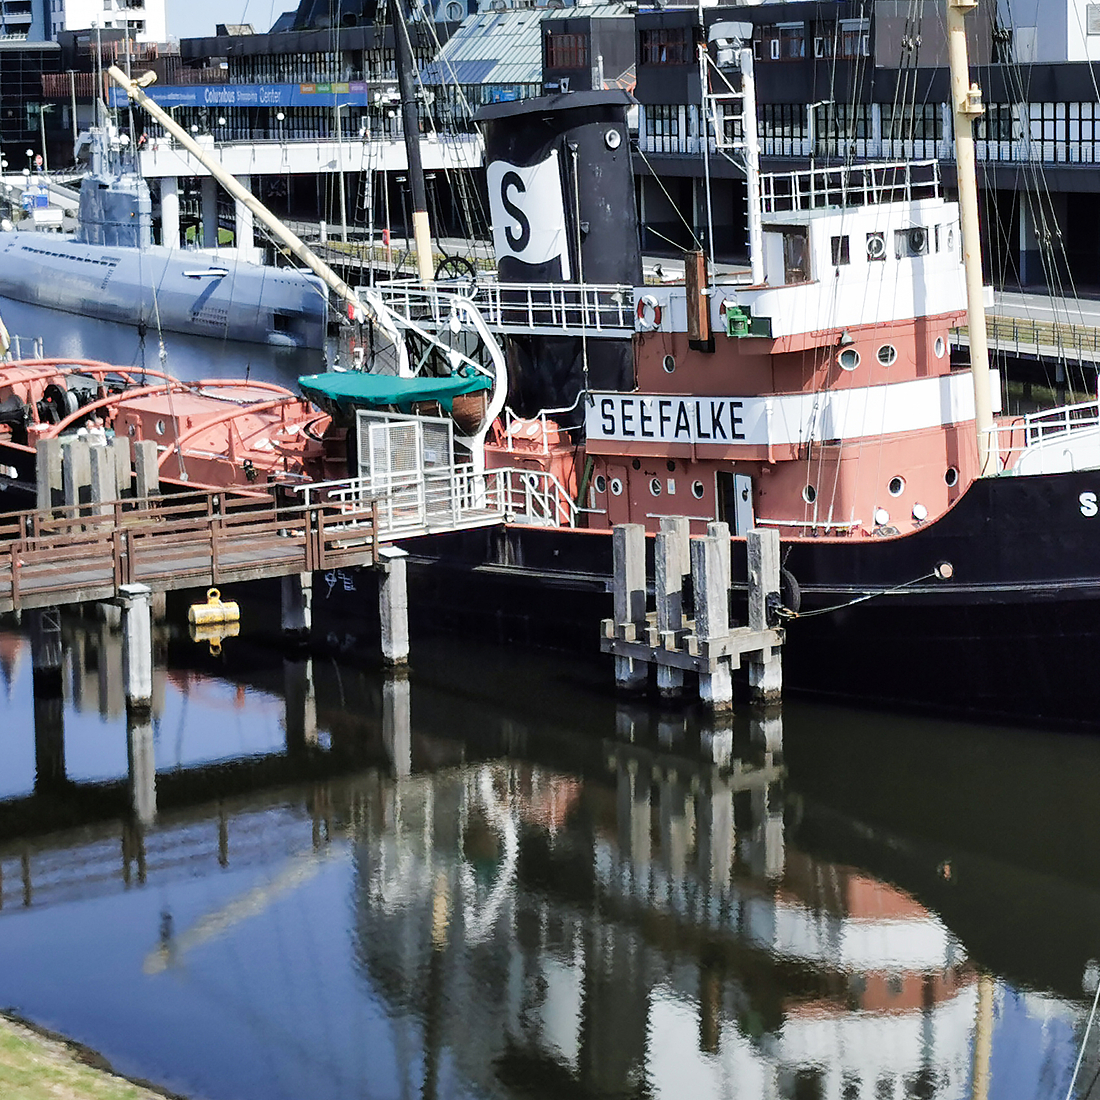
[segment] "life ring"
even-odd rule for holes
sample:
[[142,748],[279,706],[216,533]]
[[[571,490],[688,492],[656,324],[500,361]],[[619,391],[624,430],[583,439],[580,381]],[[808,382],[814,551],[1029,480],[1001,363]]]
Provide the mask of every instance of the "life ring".
[[646,294],[639,299],[636,311],[637,327],[643,331],[652,331],[660,327],[662,316],[662,306],[652,294]]

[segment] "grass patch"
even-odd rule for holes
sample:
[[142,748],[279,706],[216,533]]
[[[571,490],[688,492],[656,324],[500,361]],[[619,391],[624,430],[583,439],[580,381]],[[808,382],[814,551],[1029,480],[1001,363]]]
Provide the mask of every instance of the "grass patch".
[[104,1059],[88,1049],[55,1036],[38,1031],[20,1022],[0,1016],[0,1095],[6,1100],[163,1100],[169,1095],[135,1083],[114,1074]]

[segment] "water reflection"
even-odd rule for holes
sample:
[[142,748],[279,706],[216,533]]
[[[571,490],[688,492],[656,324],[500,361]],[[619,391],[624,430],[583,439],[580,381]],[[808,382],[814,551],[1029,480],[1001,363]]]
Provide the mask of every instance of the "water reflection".
[[[272,660],[238,637],[215,659],[162,623],[157,696],[148,728],[129,729],[98,669],[111,666],[118,637],[110,623],[89,618],[61,621],[61,709],[40,709],[23,633],[0,633],[0,662],[12,718],[0,743],[0,774],[18,776],[0,795],[0,1000],[103,1049],[123,1067],[204,1097],[569,1096],[865,1098],[1065,1096],[1087,1008],[1084,993],[1015,984],[990,970],[904,868],[920,847],[827,806],[831,772],[854,764],[820,759],[811,777],[796,765],[828,716],[800,708],[744,714],[729,728],[614,703],[573,666],[525,665],[517,654],[421,652],[410,676],[390,677],[324,658]],[[82,766],[74,747],[89,716],[113,773]],[[935,866],[963,906],[971,898],[965,860]],[[500,662],[531,688],[514,702],[500,698]],[[1079,976],[1092,955],[1050,942]],[[31,730],[43,738],[50,783],[39,782]],[[967,807],[937,828],[967,838]],[[1096,1074],[1097,1056],[1088,1051],[1078,1095]],[[1095,887],[1084,882],[1066,895],[1087,904]],[[843,858],[859,836],[869,859]],[[908,777],[920,801],[922,774]]]

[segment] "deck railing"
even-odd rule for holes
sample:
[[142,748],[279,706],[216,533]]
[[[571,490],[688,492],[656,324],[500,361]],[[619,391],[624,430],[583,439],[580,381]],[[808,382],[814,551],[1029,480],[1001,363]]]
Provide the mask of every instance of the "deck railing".
[[938,161],[922,161],[848,165],[782,173],[763,174],[760,179],[762,209],[765,214],[830,207],[852,207],[939,197],[941,193]]
[[506,329],[510,332],[575,334],[583,329],[590,336],[621,337],[634,331],[634,288],[624,284],[603,284],[501,283],[488,279],[482,280],[457,280],[425,284],[401,280],[378,283],[375,288],[391,308],[417,322],[444,326],[451,317],[453,300],[456,295],[473,300],[490,329]]

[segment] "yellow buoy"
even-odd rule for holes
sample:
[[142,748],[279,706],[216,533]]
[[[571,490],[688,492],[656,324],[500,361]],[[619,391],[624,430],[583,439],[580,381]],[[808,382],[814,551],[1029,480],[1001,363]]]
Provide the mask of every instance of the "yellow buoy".
[[203,625],[238,622],[240,618],[239,606],[236,602],[230,601],[223,602],[220,598],[220,592],[215,586],[207,590],[207,602],[203,604],[196,604],[189,607],[188,618],[189,623],[195,625]]

